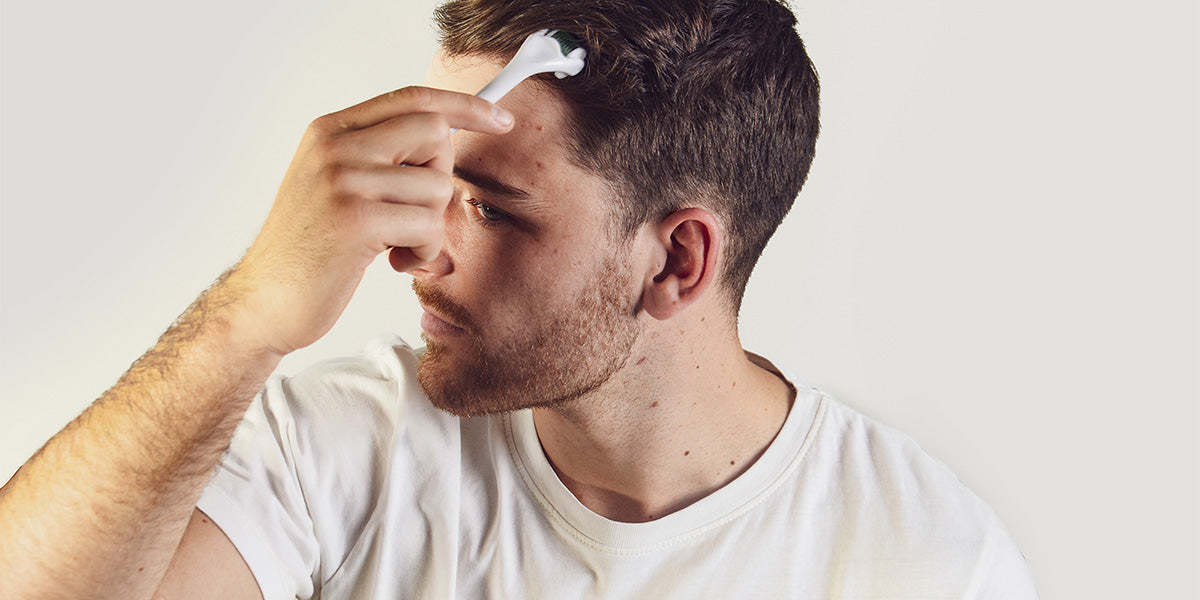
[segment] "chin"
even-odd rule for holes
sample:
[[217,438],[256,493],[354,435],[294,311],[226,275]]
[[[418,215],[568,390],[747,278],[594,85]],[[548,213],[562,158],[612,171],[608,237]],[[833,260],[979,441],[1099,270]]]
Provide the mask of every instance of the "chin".
[[500,414],[531,408],[553,407],[577,400],[603,387],[625,364],[628,353],[610,360],[590,361],[589,368],[582,368],[573,361],[560,362],[553,367],[540,360],[518,364],[496,365],[491,361],[458,361],[450,349],[436,343],[428,345],[418,362],[418,381],[432,404],[441,410],[460,417],[471,417]]
[[418,362],[418,380],[432,403],[440,409],[464,417],[502,413],[536,407],[557,406],[596,392],[624,367],[642,330],[632,311],[629,294],[623,291],[623,274],[629,270],[620,266],[617,257],[601,266],[573,299],[551,304],[528,318],[507,320],[521,326],[499,327],[479,320],[466,329],[466,335],[440,340],[434,336],[424,336],[428,346]]

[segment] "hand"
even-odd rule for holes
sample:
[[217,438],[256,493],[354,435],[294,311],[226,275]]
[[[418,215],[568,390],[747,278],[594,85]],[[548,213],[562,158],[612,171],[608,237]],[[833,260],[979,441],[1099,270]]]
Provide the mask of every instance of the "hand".
[[316,120],[310,125],[286,174],[268,218],[252,247],[226,280],[225,299],[240,308],[238,325],[253,330],[246,332],[270,350],[281,355],[315,342],[331,328],[349,301],[367,266],[381,253],[392,249],[391,263],[398,270],[412,269],[433,260],[441,249],[445,209],[453,194],[451,128],[498,134],[510,130],[513,115],[481,99],[455,92],[410,86]]

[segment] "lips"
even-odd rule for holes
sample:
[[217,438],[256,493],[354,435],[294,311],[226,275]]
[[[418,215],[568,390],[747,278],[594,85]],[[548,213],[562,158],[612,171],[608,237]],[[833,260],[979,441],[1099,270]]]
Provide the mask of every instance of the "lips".
[[465,308],[454,301],[444,292],[418,278],[413,278],[412,287],[424,312],[421,318],[421,325],[426,334],[433,337],[446,337],[463,335],[474,330],[473,322]]
[[424,312],[421,318],[421,326],[427,335],[435,337],[448,337],[461,335],[466,333],[464,329],[448,321],[442,316],[431,309],[427,305],[422,304]]

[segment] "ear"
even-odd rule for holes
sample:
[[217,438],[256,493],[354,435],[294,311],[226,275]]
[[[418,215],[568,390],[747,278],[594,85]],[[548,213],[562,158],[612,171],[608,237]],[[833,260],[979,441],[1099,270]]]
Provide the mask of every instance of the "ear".
[[701,208],[686,208],[673,213],[654,226],[654,252],[658,255],[654,269],[648,274],[643,289],[642,306],[654,319],[665,320],[671,318],[699,299],[712,284],[715,279],[722,238],[721,230],[713,214]]

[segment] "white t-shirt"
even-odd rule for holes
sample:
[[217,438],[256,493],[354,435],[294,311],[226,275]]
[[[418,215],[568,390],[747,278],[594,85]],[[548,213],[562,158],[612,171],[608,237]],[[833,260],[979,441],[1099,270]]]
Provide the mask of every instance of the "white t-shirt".
[[360,357],[323,363],[291,378],[272,378],[249,409],[199,506],[224,530],[246,560],[267,600],[282,598],[755,598],[1024,599],[1037,597],[1025,561],[990,509],[906,436],[871,421],[815,389],[797,383],[795,403],[775,441],[745,473],[718,491],[682,510],[646,524],[616,523],[590,511],[560,482],[540,448],[530,411],[461,420],[431,406],[414,376],[418,354],[395,337],[372,346]]

